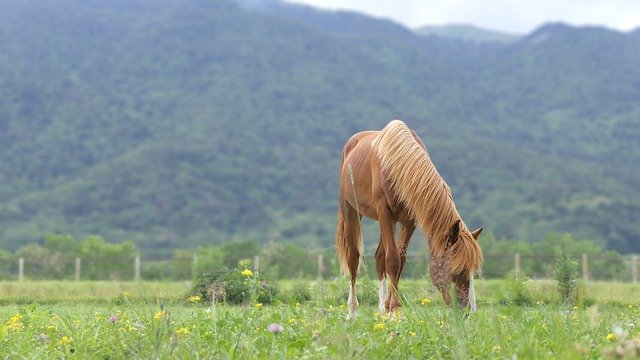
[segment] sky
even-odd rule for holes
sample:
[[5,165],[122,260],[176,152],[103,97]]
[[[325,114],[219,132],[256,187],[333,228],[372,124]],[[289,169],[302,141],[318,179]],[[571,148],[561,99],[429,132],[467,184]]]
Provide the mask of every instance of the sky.
[[390,19],[411,28],[427,25],[470,24],[488,29],[517,34],[529,33],[544,23],[561,21],[575,26],[598,25],[621,31],[628,31],[640,27],[640,1],[636,0],[287,0],[290,2],[301,3],[328,10],[352,10],[372,16]]

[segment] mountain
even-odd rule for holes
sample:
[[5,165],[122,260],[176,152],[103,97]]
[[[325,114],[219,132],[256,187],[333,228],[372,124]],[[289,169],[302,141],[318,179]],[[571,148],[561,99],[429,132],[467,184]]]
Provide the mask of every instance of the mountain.
[[276,1],[187,0],[52,0],[45,2],[4,1],[0,3],[0,173],[0,247],[10,250],[54,232],[82,236],[95,233],[111,240],[133,239],[144,253],[161,254],[175,248],[240,239],[289,241],[310,246],[333,246],[339,157],[343,143],[356,131],[382,128],[391,118],[402,118],[422,136],[438,169],[451,187],[459,209],[470,227],[484,226],[499,236],[535,241],[551,231],[570,232],[578,237],[595,239],[618,251],[640,251],[640,226],[633,216],[639,212],[640,116],[640,32],[619,33],[597,28],[577,28],[552,23],[511,42],[467,42],[440,36],[422,36],[395,23],[354,13],[323,11]]
[[484,29],[471,25],[458,24],[456,25],[428,26],[419,27],[415,30],[418,34],[427,36],[431,35],[449,39],[453,39],[481,43],[510,43],[516,41],[521,38],[521,36],[497,31]]

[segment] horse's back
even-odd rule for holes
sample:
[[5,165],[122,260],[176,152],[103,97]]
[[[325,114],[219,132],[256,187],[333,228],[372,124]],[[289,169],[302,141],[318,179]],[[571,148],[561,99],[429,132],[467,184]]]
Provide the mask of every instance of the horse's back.
[[355,134],[346,142],[343,148],[343,155],[342,159],[344,160],[352,151],[357,145],[363,146],[365,141],[370,146],[371,142],[380,131],[376,131],[371,130],[367,131],[362,131]]

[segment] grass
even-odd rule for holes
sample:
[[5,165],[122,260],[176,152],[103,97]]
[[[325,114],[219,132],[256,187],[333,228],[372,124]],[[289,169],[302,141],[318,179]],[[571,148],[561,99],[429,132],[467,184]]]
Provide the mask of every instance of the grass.
[[[401,289],[405,302],[398,318],[379,317],[375,306],[361,305],[358,318],[350,321],[344,320],[348,312],[345,306],[346,281],[341,280],[312,285],[312,300],[301,304],[293,302],[288,296],[295,283],[281,283],[282,297],[276,305],[248,304],[244,306],[210,305],[187,299],[188,283],[38,282],[0,283],[3,305],[0,309],[0,353],[2,358],[68,358],[125,359],[148,358],[170,359],[195,358],[231,358],[252,359],[275,358],[454,358],[516,358],[523,359],[590,358],[597,359],[613,355],[621,349],[631,355],[640,332],[636,322],[640,317],[639,288],[628,284],[608,283],[588,283],[587,295],[592,298],[592,306],[581,308],[558,305],[552,282],[538,281],[526,283],[532,298],[532,306],[502,305],[506,290],[503,280],[480,281],[476,283],[481,310],[471,314],[452,310],[444,306],[439,296],[423,281],[403,281]],[[363,296],[367,287],[376,287],[363,282]]]

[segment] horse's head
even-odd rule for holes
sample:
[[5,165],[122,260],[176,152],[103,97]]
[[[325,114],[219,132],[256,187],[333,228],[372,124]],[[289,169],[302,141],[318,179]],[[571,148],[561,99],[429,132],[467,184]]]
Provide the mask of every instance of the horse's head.
[[443,234],[446,238],[446,248],[442,256],[431,256],[430,271],[433,283],[440,290],[447,305],[451,305],[451,293],[450,284],[454,282],[456,296],[458,305],[462,308],[469,306],[472,311],[476,311],[475,292],[473,284],[473,279],[476,269],[474,266],[469,267],[467,262],[473,263],[473,259],[469,254],[480,252],[477,240],[482,231],[482,227],[472,232],[461,229],[461,223],[458,219],[451,227],[447,234]]

